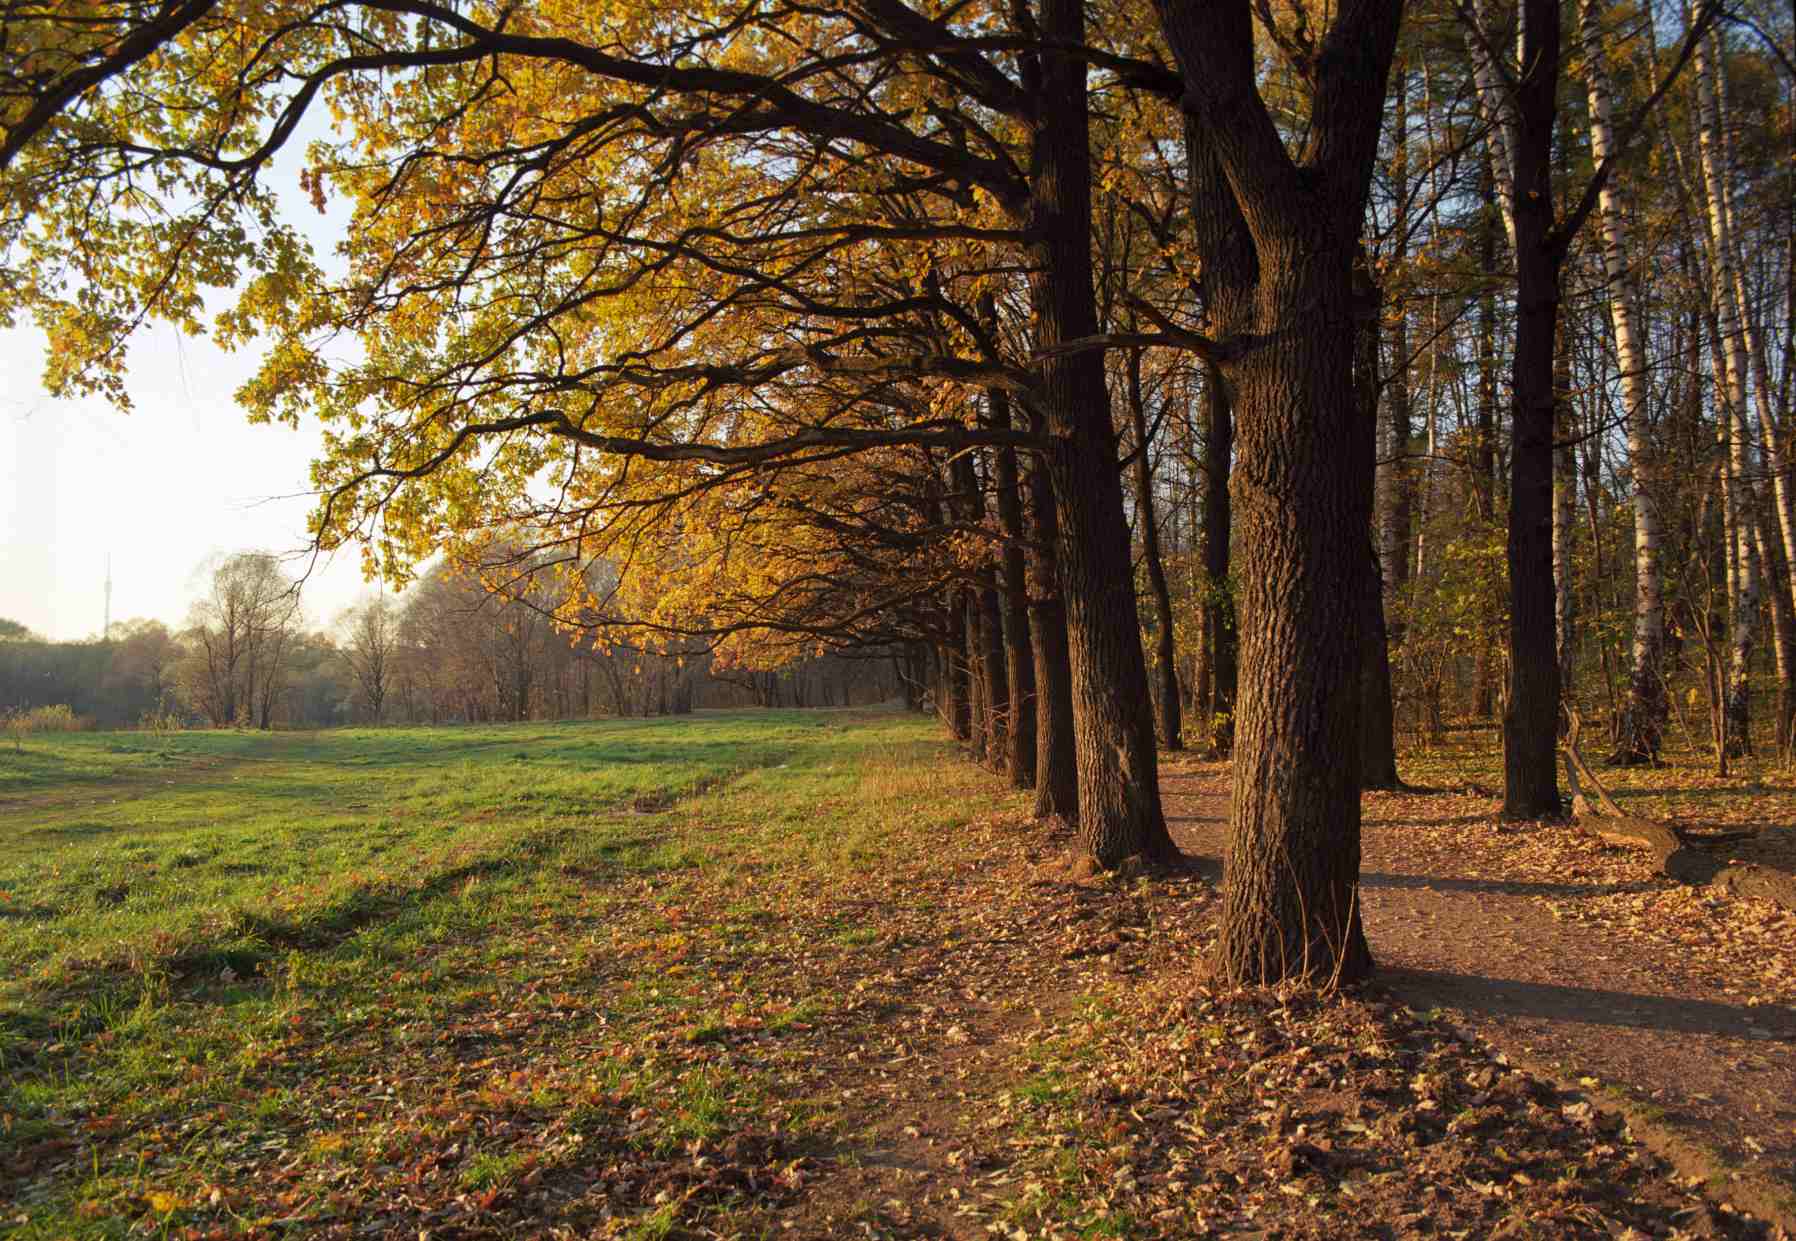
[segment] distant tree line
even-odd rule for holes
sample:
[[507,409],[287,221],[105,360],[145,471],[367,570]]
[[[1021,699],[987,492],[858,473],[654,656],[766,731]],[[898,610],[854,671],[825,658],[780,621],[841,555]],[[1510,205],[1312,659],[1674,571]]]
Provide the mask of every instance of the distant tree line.
[[327,629],[307,626],[300,585],[271,554],[244,551],[217,563],[181,629],[147,618],[122,622],[105,638],[63,642],[44,640],[16,621],[0,619],[0,707],[21,711],[62,704],[95,728],[174,727],[311,728],[384,722],[443,723],[681,714],[710,707],[830,707],[878,703],[903,692],[899,666],[878,651],[812,656],[770,672],[724,667],[703,647],[672,653],[617,633],[602,641],[556,627],[540,584],[512,593],[447,564],[435,568],[401,596],[372,596],[343,611]]

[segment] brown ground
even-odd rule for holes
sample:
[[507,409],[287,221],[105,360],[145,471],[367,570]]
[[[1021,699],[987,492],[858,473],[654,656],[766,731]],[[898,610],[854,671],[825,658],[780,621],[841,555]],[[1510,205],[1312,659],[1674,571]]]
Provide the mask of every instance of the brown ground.
[[[1498,824],[1495,800],[1472,793],[1368,794],[1364,807],[1364,917],[1382,988],[1417,1010],[1442,1009],[1499,1050],[1624,1103],[1636,1129],[1687,1171],[1703,1171],[1716,1192],[1778,1219],[1796,1216],[1796,1017],[1788,979],[1796,920],[1767,907],[1712,898],[1652,875],[1644,858],[1587,840],[1563,824]],[[1163,786],[1174,834],[1187,851],[1214,862],[1226,852],[1227,765],[1187,763],[1168,768]]]

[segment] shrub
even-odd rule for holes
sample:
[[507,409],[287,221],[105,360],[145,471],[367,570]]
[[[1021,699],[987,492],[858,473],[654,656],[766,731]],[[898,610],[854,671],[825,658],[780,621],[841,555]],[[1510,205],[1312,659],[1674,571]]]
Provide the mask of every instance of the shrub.
[[14,708],[6,710],[0,718],[0,723],[15,742],[15,749],[22,750],[24,737],[30,734],[79,731],[87,723],[66,704],[53,704],[30,709]]

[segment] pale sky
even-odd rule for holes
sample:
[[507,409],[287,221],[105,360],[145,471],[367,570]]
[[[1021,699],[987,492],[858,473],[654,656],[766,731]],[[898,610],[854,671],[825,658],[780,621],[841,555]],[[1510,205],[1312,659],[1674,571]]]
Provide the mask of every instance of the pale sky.
[[[106,556],[112,557],[112,619],[151,617],[176,625],[201,587],[199,569],[211,556],[240,550],[299,551],[304,547],[309,463],[319,450],[319,429],[248,425],[232,394],[256,367],[255,347],[227,355],[205,338],[185,337],[160,324],[138,336],[131,349],[129,385],[134,411],[123,415],[101,400],[55,401],[41,387],[43,337],[32,327],[0,332],[0,485],[11,498],[0,502],[0,616],[18,620],[42,635],[65,640],[96,636],[103,624]],[[312,568],[302,596],[309,624],[323,626],[373,586],[362,582],[358,552],[351,547],[314,566],[304,557],[291,566],[296,573]],[[321,217],[295,192],[282,194],[291,218],[309,235],[318,254],[329,259],[344,213]],[[277,184],[294,185],[297,156],[310,136],[304,128],[277,167]]]

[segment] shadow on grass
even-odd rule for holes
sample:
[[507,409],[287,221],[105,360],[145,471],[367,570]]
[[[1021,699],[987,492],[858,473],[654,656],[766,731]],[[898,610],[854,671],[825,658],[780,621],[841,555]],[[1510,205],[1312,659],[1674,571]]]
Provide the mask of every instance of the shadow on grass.
[[[141,952],[131,961],[115,958],[70,969],[44,988],[43,998],[64,1002],[107,994],[148,970],[191,999],[203,999],[205,986],[227,974],[249,980],[290,952],[323,952],[347,942],[368,927],[401,922],[472,881],[525,873],[555,864],[563,876],[592,881],[639,869],[679,865],[678,861],[657,862],[659,837],[639,832],[592,841],[589,830],[557,826],[510,843],[505,854],[480,857],[441,872],[411,887],[369,886],[347,889],[325,904],[286,914],[257,909],[238,909],[208,937],[159,953]],[[17,910],[18,916],[29,917],[33,910]]]

